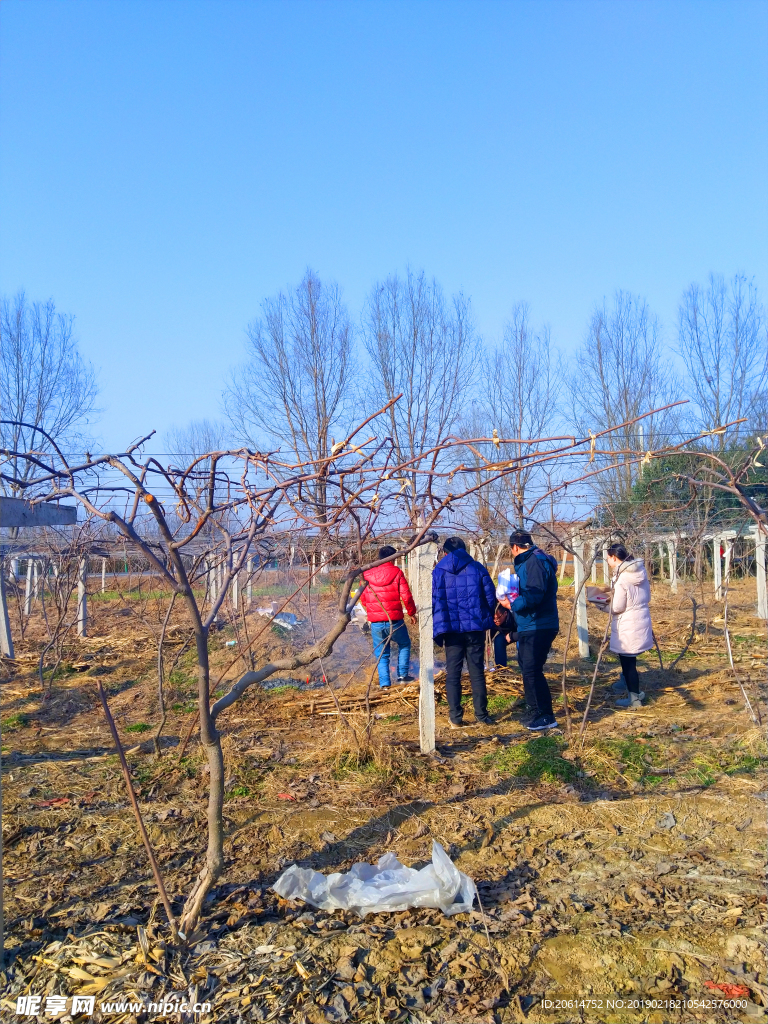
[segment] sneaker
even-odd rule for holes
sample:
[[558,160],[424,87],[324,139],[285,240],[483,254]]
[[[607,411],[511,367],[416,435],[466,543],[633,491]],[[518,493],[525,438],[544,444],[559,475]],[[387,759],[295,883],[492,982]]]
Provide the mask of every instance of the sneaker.
[[453,730],[457,730],[465,728],[464,722],[460,721],[456,722],[449,718],[449,727]]
[[382,689],[390,688],[390,683],[381,683],[383,684],[379,684],[379,688]]
[[545,714],[538,714],[527,726],[528,731],[540,731],[557,727],[557,721],[553,715]]
[[476,719],[477,723],[481,725],[488,726],[492,726],[496,724],[495,719],[490,715],[486,715],[486,717]]
[[397,676],[397,683],[406,683],[410,682],[415,681],[415,677],[409,674],[404,676]]
[[621,675],[618,680],[611,685],[611,691],[617,694],[626,694],[628,691],[627,685],[625,679],[623,675]]
[[629,692],[627,697],[615,701],[616,707],[627,708],[638,708],[643,706],[642,702],[645,697],[645,692],[641,692],[638,694]]

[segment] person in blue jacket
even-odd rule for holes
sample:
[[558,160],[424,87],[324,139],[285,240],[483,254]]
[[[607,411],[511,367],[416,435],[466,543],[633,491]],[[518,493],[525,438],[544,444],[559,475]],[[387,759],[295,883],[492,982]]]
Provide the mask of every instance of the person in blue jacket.
[[495,724],[488,712],[484,664],[485,632],[494,626],[493,614],[496,603],[495,588],[488,571],[468,554],[462,538],[450,537],[443,544],[444,555],[432,571],[433,636],[436,644],[444,647],[446,659],[446,690],[451,728],[463,727],[463,711],[461,703],[461,674],[465,659],[472,689],[474,711],[477,722],[486,725]]
[[556,727],[557,723],[553,713],[552,697],[543,670],[548,654],[559,631],[559,619],[557,605],[557,560],[535,546],[529,533],[523,530],[517,530],[510,535],[509,541],[514,560],[514,570],[519,578],[519,595],[511,604],[506,598],[499,601],[509,610],[505,621],[497,613],[496,626],[502,632],[508,627],[516,632],[519,665],[522,673],[526,703],[534,710],[534,717],[526,727],[533,732]]

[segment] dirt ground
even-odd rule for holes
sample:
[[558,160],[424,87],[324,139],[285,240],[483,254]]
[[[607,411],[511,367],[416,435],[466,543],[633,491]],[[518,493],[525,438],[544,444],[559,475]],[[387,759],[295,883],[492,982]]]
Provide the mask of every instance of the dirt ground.
[[[36,667],[44,626],[35,612],[14,663],[2,663],[3,823],[7,967],[1,977],[0,1019],[15,1020],[19,995],[95,995],[94,1020],[151,1020],[134,1008],[100,1005],[172,999],[213,1004],[199,1019],[221,1021],[721,1021],[765,1019],[768,1000],[765,948],[766,749],[763,730],[752,723],[726,655],[721,606],[710,598],[699,613],[694,642],[675,670],[660,669],[655,651],[640,660],[646,704],[639,712],[617,710],[610,687],[620,673],[613,657],[601,665],[584,745],[576,735],[595,664],[570,655],[567,678],[574,728],[569,741],[561,699],[555,709],[562,729],[533,737],[521,726],[521,682],[516,666],[488,674],[495,726],[449,731],[444,699],[437,706],[437,753],[427,758],[419,754],[416,686],[395,688],[374,707],[373,747],[361,758],[326,689],[252,691],[220,721],[228,770],[226,871],[188,948],[173,947],[94,685],[101,679],[121,734],[143,814],[176,912],[189,889],[205,847],[206,765],[194,738],[180,762],[179,745],[194,719],[194,665],[184,653],[168,680],[168,744],[158,759],[148,738],[157,720],[156,673],[158,608],[94,595],[91,637],[70,643],[49,697],[42,701]],[[449,918],[432,909],[360,918],[281,901],[269,886],[293,862],[330,873],[393,851],[409,866],[427,863],[435,839],[477,884],[483,908]],[[754,579],[732,587],[729,623],[739,678],[765,719],[766,624],[754,617]],[[360,696],[372,671],[368,639],[352,626],[329,660],[310,674],[316,682],[325,673],[359,734],[365,722]],[[690,633],[690,599],[656,583],[652,612],[664,664],[671,663]],[[560,693],[563,643],[572,597],[561,591],[563,629],[547,672],[554,693]],[[232,662],[234,630],[225,623],[212,642],[218,671]],[[259,662],[298,640],[270,628],[258,642]],[[187,635],[181,616],[171,634],[170,657]],[[330,615],[330,595],[315,607],[315,629]],[[605,619],[590,610],[594,649]],[[68,1009],[39,1019],[73,1020]],[[606,1008],[605,998],[624,999],[623,1007]],[[251,635],[262,620],[249,615]]]

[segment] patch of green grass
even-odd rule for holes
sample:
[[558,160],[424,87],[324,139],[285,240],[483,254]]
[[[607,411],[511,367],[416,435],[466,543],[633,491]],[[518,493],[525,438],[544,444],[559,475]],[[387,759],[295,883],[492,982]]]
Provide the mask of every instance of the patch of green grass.
[[296,692],[297,687],[288,684],[277,686],[266,691],[270,696],[283,696],[289,692]]
[[2,730],[15,731],[16,729],[25,728],[30,725],[30,719],[28,715],[22,712],[18,712],[11,715],[2,722]]
[[153,780],[153,772],[151,767],[143,765],[140,765],[135,768],[133,772],[134,777],[137,779],[142,787],[146,786]]
[[354,775],[360,775],[370,777],[384,774],[372,751],[362,754],[347,750],[342,752],[336,760],[331,773],[334,779],[342,780]]
[[251,792],[250,788],[245,785],[237,785],[231,789],[227,796],[228,799],[239,797],[249,796]]
[[660,755],[652,745],[638,742],[638,737],[629,737],[625,739],[597,739],[592,748],[598,756],[590,758],[588,751],[586,757],[593,769],[593,774],[599,778],[613,773],[621,775],[628,781],[650,786],[658,785],[662,776],[655,775],[652,768],[660,762]]
[[513,697],[500,695],[496,695],[489,698],[488,703],[488,709],[491,714],[499,714],[509,709],[514,703],[517,698]]
[[494,768],[502,773],[551,783],[575,780],[578,768],[571,762],[561,756],[566,744],[560,738],[547,736],[533,739],[520,744],[511,745],[484,755],[483,764],[485,768]]
[[151,729],[151,725],[147,723],[143,722],[138,722],[125,727],[125,731],[131,733],[143,733]]
[[386,722],[396,723],[402,720],[402,714],[394,714],[385,717],[384,720]]
[[765,756],[757,756],[752,752],[744,749],[739,743],[729,748],[700,750],[693,754],[690,764],[685,773],[698,784],[707,787],[712,785],[722,776],[733,776],[741,774],[753,774],[760,768],[765,766]]
[[194,712],[198,709],[196,703],[192,702],[188,702],[184,703],[174,703],[171,709],[177,713],[189,714]]

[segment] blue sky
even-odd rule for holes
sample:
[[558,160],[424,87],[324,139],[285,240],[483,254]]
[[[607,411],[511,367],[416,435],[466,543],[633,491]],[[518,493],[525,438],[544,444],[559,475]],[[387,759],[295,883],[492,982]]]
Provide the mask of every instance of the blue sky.
[[579,344],[593,303],[621,287],[646,296],[673,342],[677,303],[684,287],[714,271],[752,275],[762,290],[768,280],[768,75],[768,4],[743,0],[685,2],[546,0],[535,2],[335,2],[215,0],[5,0],[0,6],[0,291],[54,299],[60,309],[75,314],[81,348],[99,370],[103,415],[96,429],[107,447],[120,447],[140,433],[219,413],[222,384],[243,353],[244,328],[264,297],[299,279],[308,265],[340,283],[355,316],[373,281],[409,264],[437,277],[446,290],[470,294],[481,334],[494,343],[515,300],[530,301],[534,320],[550,322],[554,342],[568,354]]

